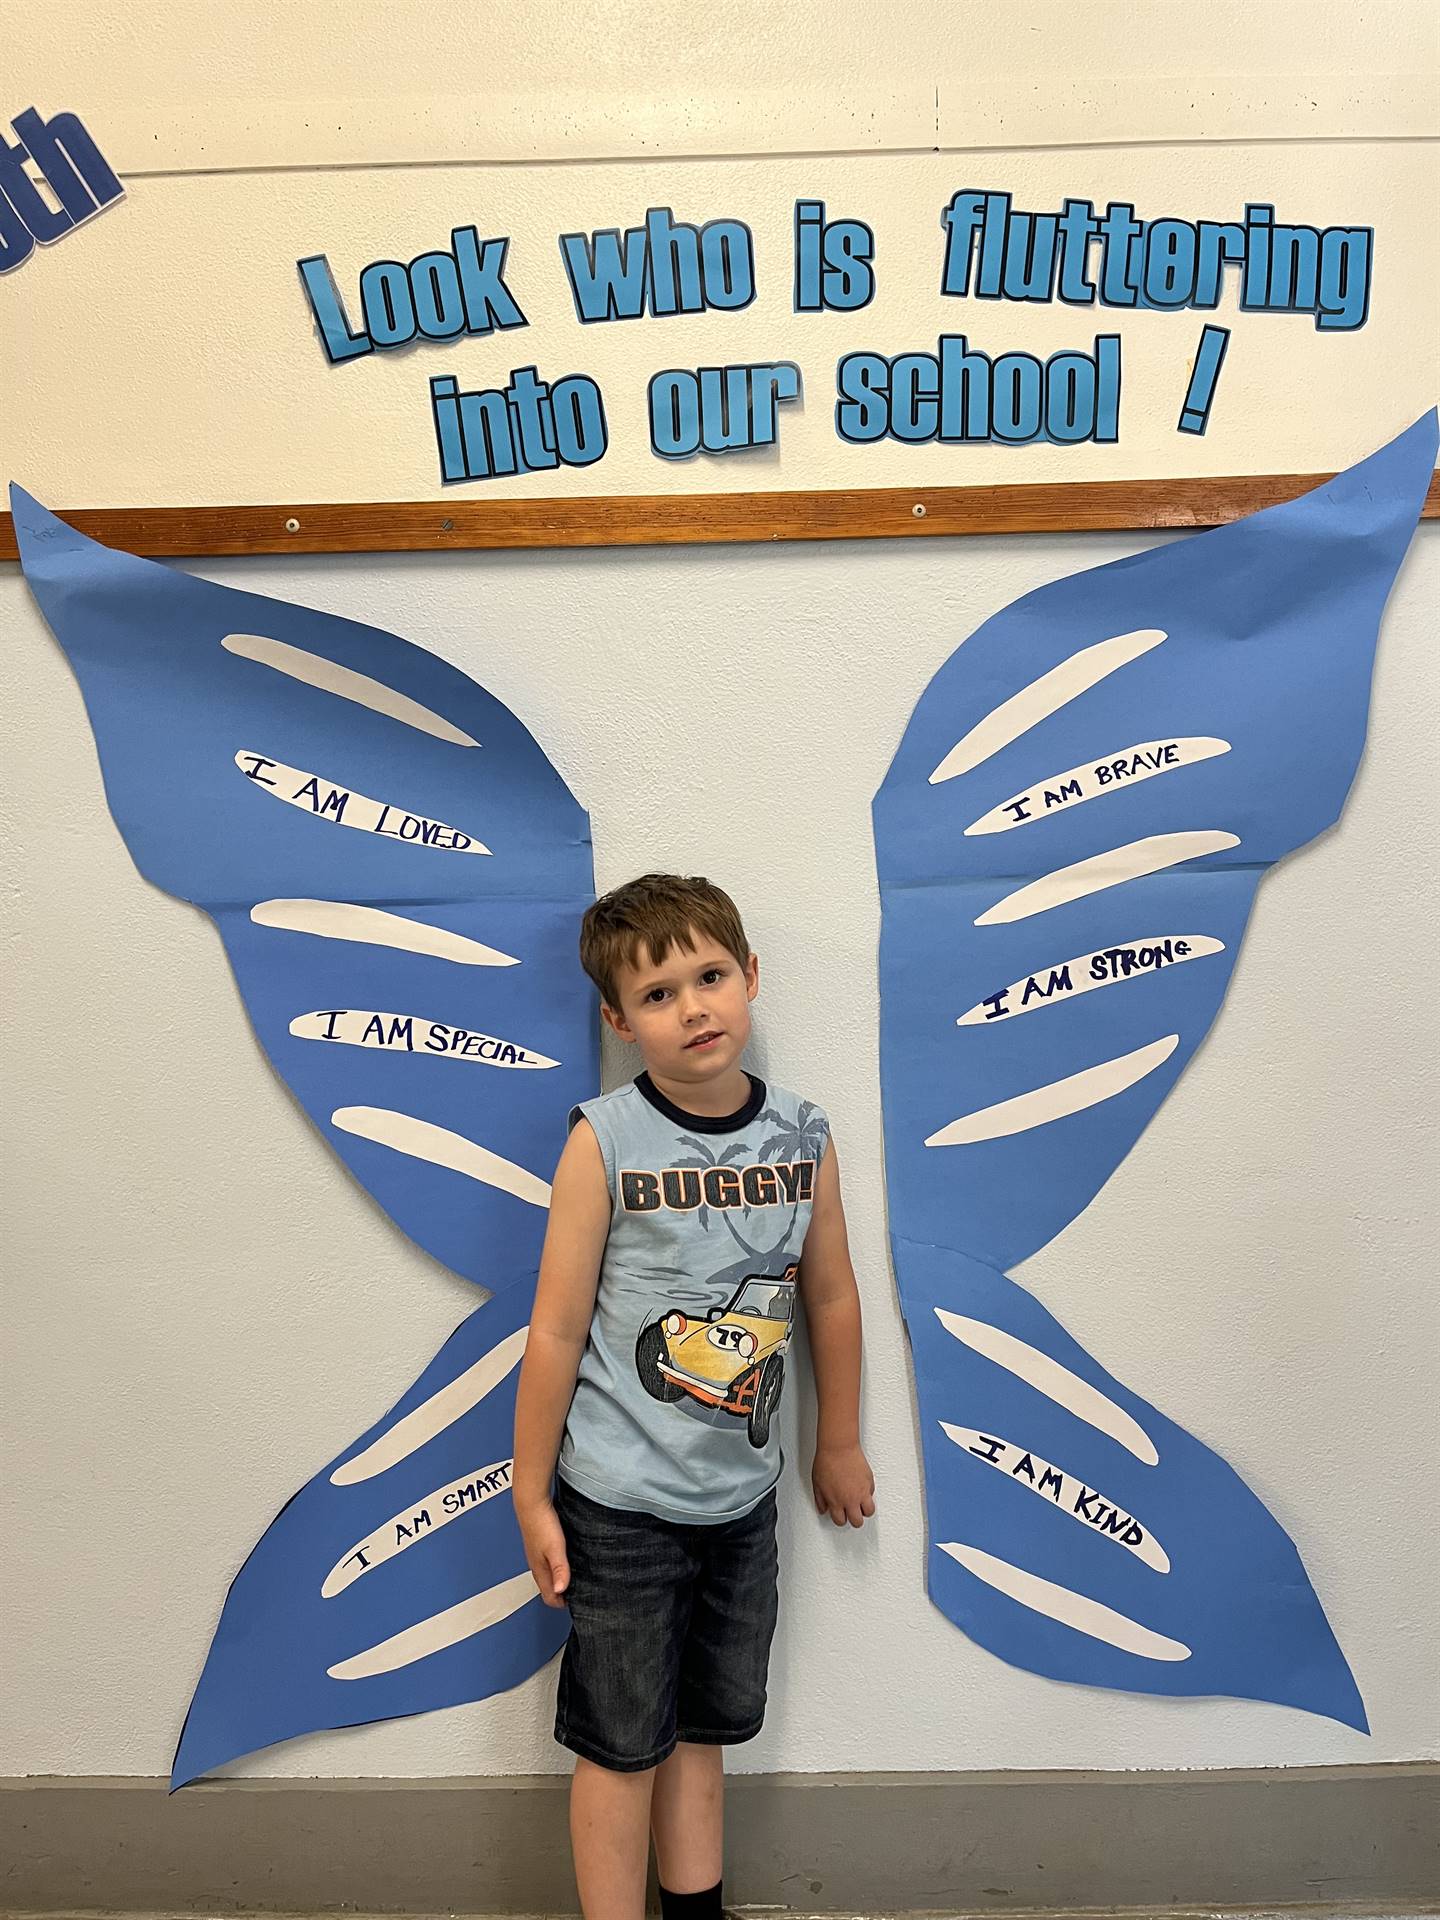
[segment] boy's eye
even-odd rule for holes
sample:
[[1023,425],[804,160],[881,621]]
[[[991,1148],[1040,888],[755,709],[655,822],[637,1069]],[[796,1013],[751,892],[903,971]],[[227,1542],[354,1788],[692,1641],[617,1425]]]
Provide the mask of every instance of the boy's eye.
[[717,967],[706,970],[702,977],[702,984],[712,984],[723,977],[724,972],[722,968]]
[[645,997],[646,1004],[658,1004],[665,998],[666,990],[658,987],[650,990]]

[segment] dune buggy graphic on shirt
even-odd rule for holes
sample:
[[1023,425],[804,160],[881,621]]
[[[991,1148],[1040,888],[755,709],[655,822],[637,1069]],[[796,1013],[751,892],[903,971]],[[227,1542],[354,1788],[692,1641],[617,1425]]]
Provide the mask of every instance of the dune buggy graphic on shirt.
[[573,1488],[602,1504],[682,1523],[737,1520],[774,1488],[783,1468],[784,1389],[793,1354],[802,1253],[829,1146],[829,1121],[817,1104],[750,1076],[750,1099],[731,1116],[695,1116],[671,1105],[644,1076],[576,1110],[594,1129],[604,1163],[612,1210],[589,1329],[556,1469]]
[[636,1345],[636,1367],[646,1392],[657,1401],[675,1403],[686,1397],[745,1420],[751,1446],[765,1447],[783,1386],[785,1362],[793,1331],[799,1265],[791,1263],[781,1276],[747,1274],[728,1303],[712,1308],[701,1317],[673,1309],[644,1326]]

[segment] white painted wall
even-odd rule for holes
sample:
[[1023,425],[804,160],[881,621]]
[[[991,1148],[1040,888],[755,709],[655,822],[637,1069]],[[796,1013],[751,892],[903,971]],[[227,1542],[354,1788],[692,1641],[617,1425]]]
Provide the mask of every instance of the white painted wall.
[[[526,716],[592,816],[601,886],[655,865],[707,872],[736,892],[765,968],[756,1057],[761,1068],[827,1103],[840,1145],[866,1317],[865,1435],[880,1479],[877,1525],[843,1537],[809,1512],[800,1473],[785,1500],[785,1603],[769,1725],[738,1763],[761,1769],[1212,1766],[1398,1760],[1437,1754],[1440,1694],[1427,1623],[1440,1574],[1430,1496],[1436,1452],[1433,1130],[1438,1004],[1428,987],[1434,932],[1435,818],[1423,765],[1440,713],[1432,611],[1440,584],[1440,528],[1425,528],[1405,568],[1381,645],[1370,750],[1340,828],[1266,879],[1226,1010],[1180,1087],[1107,1189],[1023,1276],[1106,1366],[1228,1457],[1296,1538],[1370,1704],[1374,1739],[1271,1705],[1153,1700],[1061,1686],[1006,1667],[953,1630],[923,1597],[917,1448],[907,1360],[885,1249],[875,1037],[877,912],[867,806],[919,689],[963,634],[1022,590],[1142,545],[1116,537],[196,564],[209,577],[374,621],[441,651]],[[209,922],[140,881],[109,822],[78,690],[13,568],[0,570],[4,819],[14,839],[7,890],[10,1280],[5,1314],[7,1469],[0,1491],[6,1619],[15,1622],[0,1772],[163,1772],[228,1579],[279,1505],[409,1383],[465,1309],[469,1289],[408,1244],[350,1182],[261,1059]],[[436,1774],[543,1769],[563,1764],[548,1735],[553,1672],[492,1703],[285,1747],[246,1764],[253,1773]]]
[[[1427,1620],[1440,1571],[1430,1497],[1436,1455],[1434,819],[1426,768],[1440,700],[1432,633],[1440,537],[1426,527],[1400,581],[1381,648],[1371,748],[1340,829],[1267,879],[1226,1011],[1180,1088],[1098,1202],[1023,1275],[1106,1366],[1226,1455],[1297,1539],[1372,1710],[1374,1739],[1259,1703],[1162,1701],[1065,1687],[1007,1668],[960,1636],[923,1599],[917,1446],[904,1343],[886,1261],[875,1040],[875,899],[867,806],[919,689],[964,633],[1024,589],[1144,545],[1121,537],[197,563],[195,571],[391,627],[457,661],[528,720],[592,814],[601,886],[653,864],[708,872],[736,892],[765,965],[757,1064],[827,1104],[841,1145],[867,1322],[866,1436],[881,1484],[877,1525],[841,1538],[809,1512],[798,1472],[784,1504],[786,1600],[766,1733],[736,1759],[750,1769],[1228,1766],[1416,1759],[1439,1753],[1440,1699]],[[1377,219],[1425,180],[1414,121],[1434,19],[1425,5],[1166,8],[911,8],[902,39],[874,7],[713,8],[673,54],[663,7],[499,8],[435,41],[432,8],[315,5],[231,16],[171,1],[70,7],[63,45],[37,10],[7,27],[8,112],[74,106],[135,176],[127,202],[0,283],[0,462],[50,501],[410,497],[437,490],[407,442],[416,374],[394,360],[350,403],[293,313],[294,248],[401,243],[451,204],[460,160],[611,159],[609,167],[505,165],[483,179],[546,231],[600,181],[634,199],[703,166],[716,194],[791,195],[797,163],[716,156],[831,148],[907,220],[922,146],[970,140],[998,175],[1126,183],[1202,211],[1260,181]],[[80,698],[14,567],[0,567],[0,826],[5,848],[5,1291],[0,1583],[9,1671],[0,1692],[0,1773],[163,1773],[229,1577],[279,1505],[407,1385],[468,1306],[469,1289],[406,1243],[347,1179],[259,1057],[209,922],[138,879],[108,818]],[[1336,413],[1278,362],[1233,412],[1219,470],[1330,467],[1367,450],[1435,397],[1418,359],[1434,284],[1397,253]],[[548,1674],[493,1703],[291,1744],[236,1771],[291,1775],[506,1773],[555,1767]],[[295,162],[327,103],[340,100],[338,173],[204,171]],[[210,286],[223,290],[210,334],[160,324]],[[711,48],[733,30],[752,53],[728,94]],[[1058,155],[1021,149],[1104,136],[1159,144]],[[273,291],[250,313],[233,299],[244,263]],[[1170,425],[1140,414],[1156,462],[1178,459]],[[849,484],[832,465],[742,484]],[[901,291],[888,323],[905,346],[919,329]],[[1272,335],[1317,350],[1309,323],[1271,321]],[[623,368],[661,364],[645,328]]]

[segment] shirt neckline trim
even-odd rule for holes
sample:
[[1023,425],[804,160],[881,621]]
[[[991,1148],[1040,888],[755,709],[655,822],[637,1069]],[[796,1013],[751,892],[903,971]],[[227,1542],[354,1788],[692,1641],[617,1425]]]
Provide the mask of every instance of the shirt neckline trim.
[[758,1115],[766,1100],[767,1090],[765,1083],[753,1074],[747,1074],[751,1090],[746,1102],[731,1114],[718,1116],[693,1114],[677,1105],[656,1088],[647,1070],[642,1072],[633,1083],[644,1099],[656,1110],[673,1123],[694,1132],[717,1134],[737,1131],[749,1125]]

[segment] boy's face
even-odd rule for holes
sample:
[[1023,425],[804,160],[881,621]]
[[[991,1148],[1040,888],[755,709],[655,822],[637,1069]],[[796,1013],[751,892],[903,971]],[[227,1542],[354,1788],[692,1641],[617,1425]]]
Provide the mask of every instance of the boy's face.
[[643,947],[634,966],[621,966],[616,975],[617,1006],[603,1005],[603,1016],[620,1038],[638,1044],[648,1071],[673,1084],[710,1084],[738,1066],[751,1031],[749,1006],[758,991],[758,960],[752,952],[744,966],[720,943],[692,928],[692,949],[674,948],[659,962],[652,962]]

